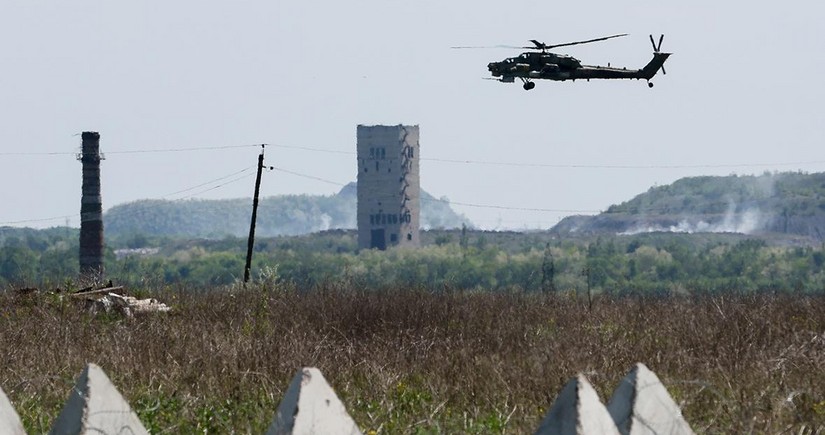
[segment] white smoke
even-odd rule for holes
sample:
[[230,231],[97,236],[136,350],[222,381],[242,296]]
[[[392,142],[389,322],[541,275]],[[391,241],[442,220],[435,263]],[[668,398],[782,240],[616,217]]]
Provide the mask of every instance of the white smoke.
[[758,209],[752,208],[737,212],[737,206],[731,201],[722,219],[717,222],[710,222],[703,220],[695,220],[691,221],[688,217],[682,220],[676,225],[666,226],[659,225],[637,226],[626,231],[619,233],[619,235],[633,235],[642,233],[659,232],[686,233],[690,234],[695,233],[732,233],[751,234],[762,228],[764,221],[763,215]]
[[321,231],[325,231],[330,229],[332,221],[332,217],[325,213],[324,213],[319,216],[321,217],[320,218],[321,222],[319,230]]

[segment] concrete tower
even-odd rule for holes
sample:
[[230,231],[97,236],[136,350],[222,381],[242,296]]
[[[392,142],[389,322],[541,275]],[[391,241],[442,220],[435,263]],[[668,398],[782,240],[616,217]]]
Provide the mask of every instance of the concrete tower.
[[390,246],[419,246],[420,183],[419,172],[419,126],[371,126],[357,125],[357,160],[358,166],[357,189],[357,199],[358,244],[361,249],[377,248],[383,250]]
[[94,275],[102,277],[103,273],[103,239],[102,202],[100,176],[100,163],[103,158],[100,152],[99,140],[101,136],[96,132],[82,132],[82,150],[78,157],[82,164],[81,227],[80,231],[79,262],[81,275]]

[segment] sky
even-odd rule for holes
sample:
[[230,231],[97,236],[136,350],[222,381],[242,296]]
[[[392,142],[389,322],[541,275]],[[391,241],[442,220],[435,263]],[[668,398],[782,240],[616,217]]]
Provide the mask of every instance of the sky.
[[[432,0],[274,1],[144,1],[136,2],[11,0],[0,6],[0,132],[0,225],[41,227],[79,225],[81,166],[75,158],[82,130],[101,133],[103,209],[140,199],[251,198],[259,144],[266,143],[266,163],[278,169],[264,173],[260,195],[303,194],[331,195],[356,178],[355,140],[357,124],[420,125],[421,189],[450,201],[478,227],[491,230],[548,228],[570,214],[595,214],[652,188],[689,176],[824,170],[825,39],[821,26],[825,2],[726,1],[596,0],[585,2]],[[597,43],[556,49],[588,63],[640,68],[652,58],[648,34],[666,34],[661,50],[674,53],[650,90],[643,81],[539,82],[526,93],[519,84],[487,81],[487,63],[520,54],[518,49],[453,50],[452,46],[526,45],[531,38],[553,44],[621,33],[630,36]]]

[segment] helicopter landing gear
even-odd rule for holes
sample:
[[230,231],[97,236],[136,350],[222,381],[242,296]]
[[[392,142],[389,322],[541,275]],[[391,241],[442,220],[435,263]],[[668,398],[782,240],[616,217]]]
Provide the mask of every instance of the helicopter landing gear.
[[535,83],[530,81],[529,80],[529,79],[523,77],[519,77],[522,81],[524,83],[523,86],[524,90],[528,91],[534,88],[535,88]]
[[655,85],[651,82],[649,82],[647,83],[649,88],[653,88],[654,86]]

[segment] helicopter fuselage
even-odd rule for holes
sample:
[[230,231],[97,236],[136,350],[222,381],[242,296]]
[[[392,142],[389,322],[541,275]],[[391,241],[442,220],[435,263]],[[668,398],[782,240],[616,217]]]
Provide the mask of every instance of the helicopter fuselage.
[[[660,51],[664,35],[660,35],[658,45],[651,34],[650,39],[653,49],[653,59],[641,69],[616,68],[609,65],[605,66],[595,65],[584,65],[577,59],[571,56],[549,52],[550,49],[602,41],[627,36],[627,34],[617,34],[608,36],[586,40],[554,44],[547,44],[534,39],[529,40],[534,46],[510,47],[536,50],[521,53],[520,56],[507,58],[499,62],[492,62],[488,64],[488,70],[492,75],[494,80],[511,83],[518,78],[524,83],[524,89],[529,90],[535,87],[534,79],[540,79],[560,81],[583,79],[643,79],[647,81],[649,87],[654,87],[650,80],[661,70],[665,74],[663,65],[671,54]],[[494,48],[486,47],[460,46],[452,48]]]
[[664,63],[671,53],[654,53],[654,57],[648,65],[641,69],[633,69],[594,65],[582,65],[578,59],[570,56],[544,52],[525,52],[519,56],[506,59],[500,62],[492,62],[488,64],[488,70],[502,82],[513,82],[517,77],[526,83],[533,79],[542,79],[560,81],[583,79],[641,79],[650,80]]
[[569,43],[550,45],[534,40],[530,40],[535,47],[522,47],[539,51],[523,52],[519,56],[505,59],[500,62],[492,62],[488,64],[488,69],[496,80],[503,82],[514,82],[517,77],[523,81],[525,90],[533,89],[536,85],[530,80],[539,79],[561,81],[581,79],[587,80],[594,79],[643,79],[647,81],[649,87],[653,87],[651,80],[660,69],[665,73],[663,65],[672,53],[664,53],[660,51],[664,35],[661,35],[657,44],[651,34],[650,39],[654,51],[653,58],[647,65],[640,69],[617,68],[609,65],[605,66],[595,65],[582,65],[579,60],[571,56],[552,53],[547,50],[556,47],[582,44],[606,40],[627,35],[621,34],[584,41],[578,41]]

